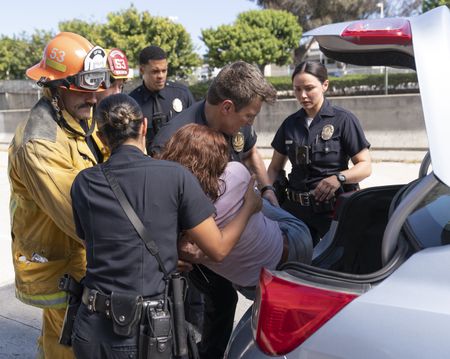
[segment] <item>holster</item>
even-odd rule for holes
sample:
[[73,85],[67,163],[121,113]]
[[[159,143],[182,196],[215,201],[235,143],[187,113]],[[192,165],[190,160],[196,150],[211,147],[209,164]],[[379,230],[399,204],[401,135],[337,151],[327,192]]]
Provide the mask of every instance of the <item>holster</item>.
[[282,169],[278,174],[273,184],[274,189],[275,187],[275,192],[279,205],[283,204],[287,197],[287,193],[286,193],[288,186],[288,180],[286,176],[286,172]]
[[172,358],[173,335],[172,334],[172,319],[170,313],[165,309],[163,305],[156,307],[144,306],[142,319],[140,324],[139,341],[139,359],[168,359]]
[[131,337],[137,334],[137,330],[142,311],[142,296],[131,295],[127,293],[119,292],[112,292],[110,296],[111,302],[111,318],[113,325],[113,330],[116,335],[127,337]]
[[68,301],[62,328],[60,334],[59,343],[66,346],[71,346],[71,339],[72,335],[73,327],[76,317],[81,301],[83,286],[78,282],[74,278],[67,274],[65,274],[60,280],[58,285],[59,289],[68,293]]
[[334,209],[336,199],[337,198],[333,197],[329,200],[325,201],[317,201],[314,196],[315,195],[310,195],[310,199],[312,208],[314,213],[320,214],[323,213],[332,212]]

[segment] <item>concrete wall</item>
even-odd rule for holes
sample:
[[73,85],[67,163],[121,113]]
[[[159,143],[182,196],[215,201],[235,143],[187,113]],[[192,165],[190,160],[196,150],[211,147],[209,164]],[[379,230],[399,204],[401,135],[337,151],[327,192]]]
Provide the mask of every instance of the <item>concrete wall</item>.
[[[425,150],[428,146],[420,98],[420,94],[409,94],[405,95],[371,96],[338,97],[329,98],[333,104],[352,111],[359,119],[367,137],[373,149],[395,150],[399,149],[416,150]],[[269,147],[275,132],[286,117],[301,108],[295,99],[278,100],[275,105],[264,105],[255,123],[255,128],[258,135],[258,147]]]
[[[367,137],[373,149],[394,150],[402,150],[407,149],[424,150],[428,147],[423,118],[420,95],[416,94],[406,95],[370,96],[358,97],[343,97],[329,98],[332,103],[352,111],[360,120]],[[16,127],[19,122],[27,117],[30,107],[39,99],[36,91],[25,94],[19,94],[1,93],[0,87],[0,143],[9,143]],[[258,147],[269,147],[275,132],[286,117],[299,109],[299,103],[294,99],[278,100],[275,105],[264,105],[255,123],[255,128],[258,134]],[[6,101],[8,105],[3,105],[2,101]]]
[[34,81],[26,80],[0,80],[0,110],[23,109],[29,109],[35,104],[38,99],[40,95],[40,89]]

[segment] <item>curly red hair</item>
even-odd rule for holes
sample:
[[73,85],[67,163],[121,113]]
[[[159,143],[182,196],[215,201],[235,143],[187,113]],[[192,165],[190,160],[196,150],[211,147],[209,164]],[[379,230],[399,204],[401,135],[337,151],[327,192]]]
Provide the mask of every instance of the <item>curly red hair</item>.
[[229,160],[230,152],[228,143],[223,134],[206,126],[197,124],[188,124],[179,129],[172,137],[166,145],[159,158],[177,162],[181,164],[187,168],[197,177],[204,192],[214,201],[219,197],[224,190],[221,186],[220,176],[222,175]]

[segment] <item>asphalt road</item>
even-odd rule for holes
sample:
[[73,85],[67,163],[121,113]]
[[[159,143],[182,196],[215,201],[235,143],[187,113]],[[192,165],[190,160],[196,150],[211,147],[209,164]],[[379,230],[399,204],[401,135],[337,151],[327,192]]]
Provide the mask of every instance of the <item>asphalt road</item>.
[[[31,358],[35,357],[36,340],[39,334],[41,325],[41,310],[30,306],[24,305],[14,297],[14,275],[11,258],[11,249],[9,209],[9,184],[7,176],[7,152],[0,150],[0,261],[1,265],[0,278],[0,358]],[[374,162],[372,176],[361,183],[362,188],[378,185],[400,183],[408,183],[417,177],[420,164],[418,161],[424,154],[417,154],[412,157],[410,153],[389,155],[385,153],[382,157],[379,153],[373,156],[376,160],[387,159],[392,161],[384,162]],[[235,320],[238,320],[249,306],[251,302],[240,296]],[[396,162],[401,158],[404,162]]]

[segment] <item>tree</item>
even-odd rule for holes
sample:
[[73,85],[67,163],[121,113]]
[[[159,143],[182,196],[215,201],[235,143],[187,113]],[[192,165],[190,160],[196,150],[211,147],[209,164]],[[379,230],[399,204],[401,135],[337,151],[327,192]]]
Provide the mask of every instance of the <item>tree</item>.
[[208,48],[206,56],[206,60],[210,66],[221,67],[226,64],[238,60],[243,60],[258,65],[261,70],[266,64],[273,63],[279,65],[284,65],[291,61],[293,48],[297,47],[302,31],[296,20],[295,16],[285,11],[275,10],[254,10],[246,12],[240,14],[233,25],[224,25],[220,26],[216,29],[208,29],[202,30],[202,40]]
[[0,78],[5,79],[26,79],[25,73],[26,69],[39,62],[42,58],[43,50],[47,41],[54,35],[51,32],[43,30],[36,30],[32,35],[28,35],[25,33],[21,33],[20,35],[11,37],[3,36],[0,39],[0,57],[2,60],[0,63]]
[[446,5],[450,7],[450,0],[424,0],[422,6],[422,11],[425,12],[430,10],[434,8],[442,5]]
[[[379,11],[374,0],[370,0],[256,0],[256,3],[266,9],[279,9],[288,11],[297,16],[298,21],[305,31],[326,24],[378,16]],[[421,0],[393,0],[391,1],[383,1],[385,10],[385,16],[408,16],[420,11]]]
[[[299,23],[305,31],[330,23],[341,22],[380,16],[376,1],[370,0],[250,0],[255,2],[260,6],[267,9],[280,9],[288,11],[295,15]],[[383,0],[384,8],[384,14],[386,17],[409,16],[420,13],[421,0]],[[309,41],[295,49],[295,62],[302,61],[312,43],[313,42]]]
[[94,44],[100,46],[104,47],[104,40],[102,36],[102,29],[104,25],[97,23],[89,23],[82,20],[75,19],[68,21],[60,22],[58,25],[60,31],[68,32],[72,32],[80,35],[84,37]]
[[173,75],[184,76],[192,72],[192,68],[200,64],[200,60],[197,54],[193,50],[193,45],[190,36],[181,24],[175,23],[167,18],[161,17],[153,17],[146,11],[139,13],[135,7],[133,6],[125,10],[114,13],[109,13],[107,16],[108,22],[101,28],[101,36],[104,42],[104,46],[108,48],[117,47],[125,51],[131,66],[138,66],[138,56],[140,51],[146,46],[151,44],[159,46],[167,52],[169,64],[169,75]]
[[[169,67],[169,75],[185,76],[192,72],[192,68],[200,64],[199,56],[193,51],[193,45],[190,36],[181,24],[174,23],[167,18],[159,17],[153,17],[146,11],[141,13],[132,5],[130,8],[114,13],[109,13],[107,17],[108,21],[104,24],[88,22],[76,19],[59,23],[59,30],[74,32],[84,36],[94,44],[107,48],[118,47],[126,52],[131,68],[138,66],[138,55],[142,48],[151,44],[160,46],[168,53]],[[23,32],[20,36],[6,37],[0,37],[0,56],[2,60],[0,64],[0,79],[14,79],[25,78],[25,72],[27,68],[40,61],[46,43],[55,35],[51,31],[38,30],[30,36]]]

